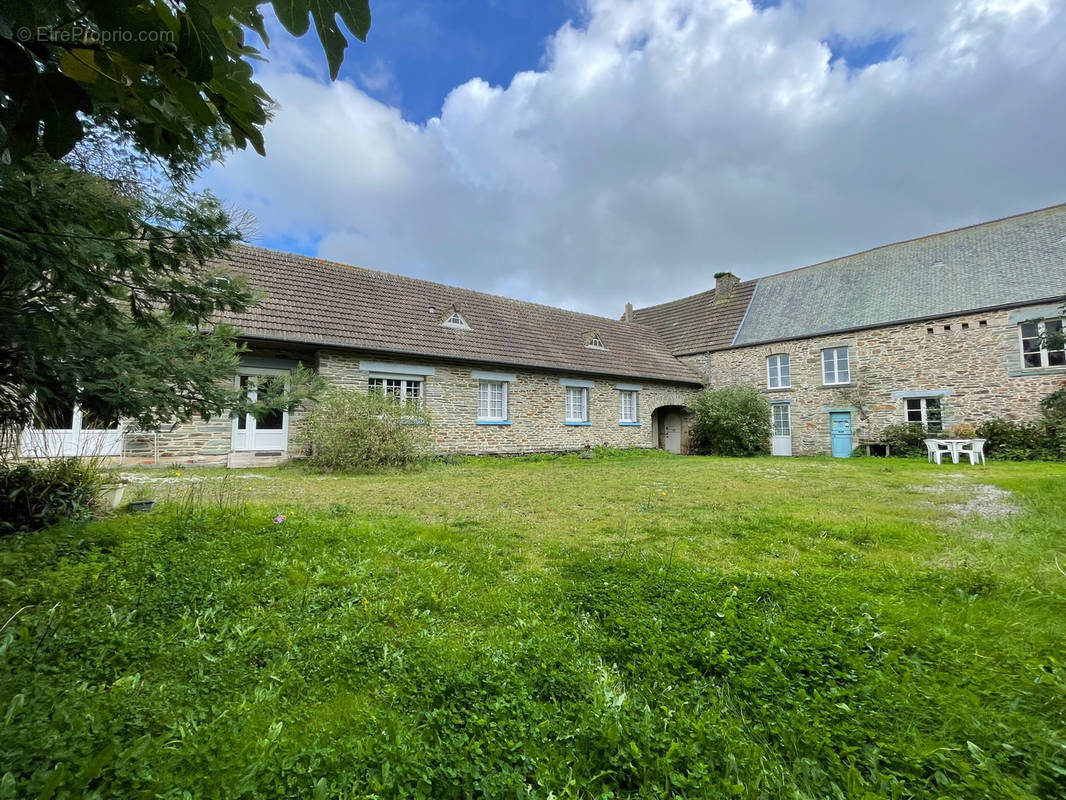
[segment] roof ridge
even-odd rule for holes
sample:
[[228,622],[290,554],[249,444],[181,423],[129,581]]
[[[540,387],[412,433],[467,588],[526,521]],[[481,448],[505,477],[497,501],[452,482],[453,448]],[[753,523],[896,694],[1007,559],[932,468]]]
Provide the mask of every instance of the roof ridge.
[[613,318],[515,298],[408,276],[400,274],[307,255],[268,248],[239,241],[234,247],[260,251],[277,256],[284,256],[296,258],[330,267],[348,270],[356,270],[402,281],[436,287],[447,290],[465,292],[478,296],[566,314],[598,321],[608,322],[618,325],[634,325],[654,332],[650,326],[633,322],[627,322]]

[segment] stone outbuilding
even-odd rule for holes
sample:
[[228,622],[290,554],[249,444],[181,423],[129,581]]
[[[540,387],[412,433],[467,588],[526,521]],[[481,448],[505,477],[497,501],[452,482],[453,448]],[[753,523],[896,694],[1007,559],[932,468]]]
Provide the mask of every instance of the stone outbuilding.
[[[247,277],[265,300],[250,312],[224,318],[239,328],[249,349],[233,382],[249,391],[304,364],[336,385],[384,392],[400,402],[424,405],[433,416],[434,438],[441,452],[502,454],[578,450],[599,445],[687,451],[690,401],[698,390],[741,384],[758,388],[771,401],[774,454],[849,454],[859,443],[876,441],[887,424],[918,421],[930,431],[1000,417],[1024,421],[1039,414],[1039,400],[1066,380],[1066,353],[1052,335],[1062,330],[1066,285],[1066,211],[1063,205],[875,249],[746,282],[725,270],[714,275],[714,286],[701,293],[648,308],[627,307],[620,320],[599,317],[323,260],[240,245],[231,250],[228,268]],[[303,453],[297,413],[194,421],[151,433],[95,422],[94,414],[66,409],[59,428],[25,430],[18,445],[22,456],[96,453],[129,463],[195,463],[240,466],[276,463]]]

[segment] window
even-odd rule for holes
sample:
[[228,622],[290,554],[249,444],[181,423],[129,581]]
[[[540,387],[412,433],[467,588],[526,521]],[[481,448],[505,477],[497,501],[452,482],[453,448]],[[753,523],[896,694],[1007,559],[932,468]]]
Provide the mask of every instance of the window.
[[566,393],[565,398],[565,413],[567,422],[588,422],[587,400],[588,392],[587,388],[581,387],[571,387],[569,386],[565,388]]
[[823,385],[835,385],[846,384],[850,382],[848,347],[836,347],[822,350]]
[[606,348],[597,332],[592,332],[586,335],[586,341],[585,346],[586,348],[606,350]]
[[767,384],[769,389],[790,388],[791,384],[790,379],[790,363],[788,354],[771,355],[767,359]]
[[790,406],[786,403],[776,403],[771,406],[772,412],[772,436],[787,437],[791,435],[790,422]]
[[445,312],[444,319],[441,324],[445,327],[452,327],[467,330],[471,330],[469,325],[460,313],[452,308]]
[[1063,332],[1063,319],[1048,319],[1021,323],[1020,328],[1022,362],[1024,367],[1036,368],[1066,365],[1066,351],[1062,340]]
[[423,381],[419,378],[402,379],[390,378],[370,377],[368,383],[369,392],[379,392],[390,398],[399,405],[405,405],[409,404],[422,405],[423,397]]
[[479,384],[478,397],[478,419],[484,421],[506,421],[508,411],[507,407],[508,391],[507,383],[503,381],[496,381],[480,380]]
[[906,419],[908,423],[919,423],[928,433],[939,433],[943,430],[941,398],[937,397],[930,397],[926,398],[909,398],[905,399],[906,413]]
[[629,390],[620,390],[620,423],[636,423],[638,420],[638,392]]

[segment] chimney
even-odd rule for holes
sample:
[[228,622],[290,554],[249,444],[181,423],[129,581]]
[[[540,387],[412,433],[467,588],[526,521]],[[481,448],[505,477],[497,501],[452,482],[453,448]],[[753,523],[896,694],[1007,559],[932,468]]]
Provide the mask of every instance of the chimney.
[[739,282],[739,278],[729,271],[724,272],[717,272],[714,276],[716,280],[715,295],[716,302],[723,302],[728,299]]
[[628,322],[633,322],[633,309],[632,304],[627,302],[625,305],[625,309],[622,318],[623,321]]

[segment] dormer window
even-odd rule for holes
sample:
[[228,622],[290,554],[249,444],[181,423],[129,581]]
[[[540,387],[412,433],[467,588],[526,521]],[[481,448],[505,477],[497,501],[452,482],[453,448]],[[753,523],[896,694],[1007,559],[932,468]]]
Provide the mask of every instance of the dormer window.
[[600,337],[597,332],[590,332],[585,335],[585,347],[590,349],[607,350]]
[[465,330],[472,330],[460,312],[451,306],[443,315],[442,327],[447,327]]

